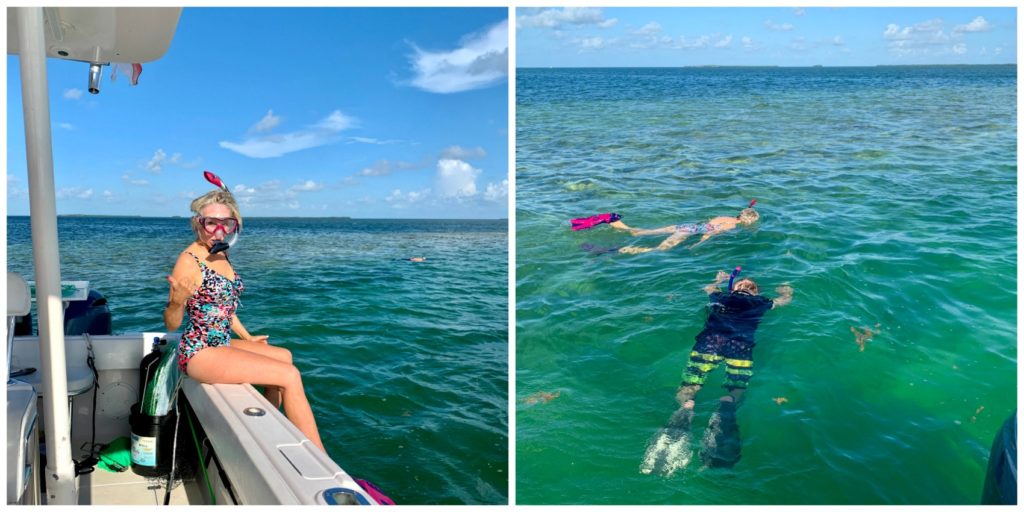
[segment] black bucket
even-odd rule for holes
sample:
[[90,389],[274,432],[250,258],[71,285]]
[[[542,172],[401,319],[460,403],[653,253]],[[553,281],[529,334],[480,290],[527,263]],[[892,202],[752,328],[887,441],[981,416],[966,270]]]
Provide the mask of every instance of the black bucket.
[[131,406],[130,420],[131,432],[131,469],[138,475],[149,477],[156,477],[165,476],[170,472],[176,424],[176,413],[173,409],[165,416],[151,416],[140,413],[138,403]]

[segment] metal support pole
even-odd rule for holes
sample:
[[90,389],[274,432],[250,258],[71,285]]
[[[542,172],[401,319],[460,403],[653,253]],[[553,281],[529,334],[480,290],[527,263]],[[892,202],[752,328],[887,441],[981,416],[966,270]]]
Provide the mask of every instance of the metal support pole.
[[71,451],[64,335],[54,178],[46,60],[43,8],[13,8],[20,47],[20,67],[24,113],[32,237],[35,273],[42,376],[47,460],[44,475],[47,492],[47,504],[77,505],[77,490]]

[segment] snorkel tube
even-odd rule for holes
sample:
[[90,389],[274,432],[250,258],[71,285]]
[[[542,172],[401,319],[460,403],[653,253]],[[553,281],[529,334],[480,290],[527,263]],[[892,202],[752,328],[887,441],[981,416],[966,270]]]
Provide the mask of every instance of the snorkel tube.
[[[232,247],[238,240],[238,235],[241,229],[240,223],[233,233],[229,234],[225,234],[225,238],[214,243],[209,250],[210,254],[215,254],[219,252],[225,251]],[[204,171],[204,177],[207,181],[223,190],[224,192],[231,193],[228,188],[218,176],[209,171]]]
[[734,280],[736,276],[740,273],[742,267],[737,266],[729,276],[728,291],[730,293],[732,293]]

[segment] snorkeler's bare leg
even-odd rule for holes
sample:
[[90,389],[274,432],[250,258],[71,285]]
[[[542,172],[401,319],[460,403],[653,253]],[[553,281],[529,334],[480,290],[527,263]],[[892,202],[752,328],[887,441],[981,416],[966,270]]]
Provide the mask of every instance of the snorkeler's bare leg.
[[667,477],[686,467],[692,458],[693,450],[690,444],[691,436],[690,432],[692,421],[694,416],[693,401],[694,396],[701,387],[700,385],[684,385],[679,388],[676,397],[681,405],[672,415],[663,427],[658,430],[649,442],[640,466],[640,471],[645,474],[656,473]]
[[653,251],[655,248],[638,247],[634,246],[628,246],[617,249],[619,253],[628,254],[639,254]]
[[662,251],[670,249],[681,243],[690,236],[690,233],[682,231],[677,231],[664,240],[657,248],[657,249]]
[[[293,363],[292,353],[287,349],[281,347],[270,345],[264,342],[259,342],[237,339],[231,339],[231,345],[244,350],[266,356],[289,364]],[[264,395],[270,403],[279,408],[282,404],[283,398],[282,390],[277,386],[265,385]]]
[[654,235],[658,235],[671,234],[676,232],[677,226],[673,225],[667,226],[661,228],[651,229],[631,228],[630,233],[637,236]]
[[693,400],[697,392],[701,389],[701,385],[695,384],[691,385],[684,385],[679,388],[676,395],[676,398],[681,407],[688,409],[692,409],[695,405]]
[[284,396],[284,411],[289,420],[320,449],[325,451],[316,425],[311,407],[306,396],[299,371],[294,365],[232,346],[224,345],[202,349],[193,356],[187,365],[187,375],[202,383],[244,384],[243,383],[267,385],[280,387]]

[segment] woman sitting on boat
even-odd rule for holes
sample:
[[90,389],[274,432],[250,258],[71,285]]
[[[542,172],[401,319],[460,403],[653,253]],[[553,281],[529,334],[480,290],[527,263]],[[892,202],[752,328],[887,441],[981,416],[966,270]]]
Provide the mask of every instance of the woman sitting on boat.
[[[241,229],[242,219],[236,202],[229,190],[215,175],[207,172],[207,179],[220,187],[192,201],[192,228],[197,238],[179,255],[171,276],[167,278],[170,285],[170,296],[163,314],[167,331],[174,331],[181,325],[184,312],[185,325],[178,349],[180,370],[201,383],[254,384],[266,386],[265,396],[276,407],[283,405],[287,418],[320,449],[324,449],[309,402],[305,394],[299,371],[292,363],[292,354],[288,349],[268,345],[267,336],[251,336],[235,314],[244,285],[241,278],[232,267],[225,251]],[[231,340],[230,331],[239,337]]]

